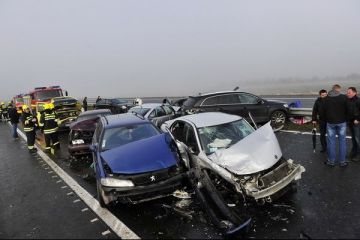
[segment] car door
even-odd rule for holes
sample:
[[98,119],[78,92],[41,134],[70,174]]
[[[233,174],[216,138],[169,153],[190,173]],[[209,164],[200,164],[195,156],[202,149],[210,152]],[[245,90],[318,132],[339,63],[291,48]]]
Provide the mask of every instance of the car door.
[[149,118],[156,126],[160,127],[161,124],[166,121],[166,113],[162,106],[158,106],[150,113]]
[[199,147],[195,133],[195,131],[192,126],[188,123],[181,121],[176,121],[171,125],[170,129],[171,133],[177,141],[181,142],[182,143],[193,153],[197,155],[200,151]]
[[240,105],[239,110],[241,114],[240,115],[244,117],[249,121],[251,122],[251,120],[248,113],[250,112],[253,118],[256,123],[268,121],[268,114],[269,110],[267,106],[265,104],[264,106],[264,101],[259,97],[252,94],[246,93],[238,93],[237,95],[239,99]]
[[236,94],[235,94],[229,93],[231,94],[223,94],[210,97],[206,98],[201,104],[201,109],[206,111],[206,112],[210,111],[214,111],[218,112],[218,111],[231,114],[238,114],[237,108],[238,108],[239,103],[239,99]]

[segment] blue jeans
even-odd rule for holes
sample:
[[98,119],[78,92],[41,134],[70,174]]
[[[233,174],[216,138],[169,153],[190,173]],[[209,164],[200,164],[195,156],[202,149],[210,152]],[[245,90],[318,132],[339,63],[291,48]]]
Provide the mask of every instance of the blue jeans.
[[13,133],[13,138],[18,138],[17,127],[17,123],[12,123]]
[[343,165],[346,161],[346,122],[343,123],[335,124],[333,124],[327,123],[327,148],[328,160],[329,164],[335,164],[336,154],[336,134],[338,134],[339,142],[339,163]]

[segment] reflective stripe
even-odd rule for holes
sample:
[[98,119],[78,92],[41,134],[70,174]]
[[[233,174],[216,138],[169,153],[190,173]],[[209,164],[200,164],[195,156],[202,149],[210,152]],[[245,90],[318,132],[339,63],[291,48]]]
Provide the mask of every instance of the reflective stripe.
[[28,146],[28,148],[29,150],[34,149],[34,148],[33,144],[32,146]]
[[48,134],[55,133],[58,129],[59,128],[55,128],[53,129],[44,129],[44,134]]
[[52,145],[54,146],[59,144],[59,142],[58,142],[57,142]]
[[24,128],[25,133],[26,132],[30,132],[34,130],[33,126],[32,128]]

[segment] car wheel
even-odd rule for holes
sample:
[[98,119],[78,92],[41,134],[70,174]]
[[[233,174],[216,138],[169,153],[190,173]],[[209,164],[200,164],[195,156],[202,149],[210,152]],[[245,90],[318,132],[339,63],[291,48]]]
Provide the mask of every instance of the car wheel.
[[272,113],[270,117],[271,125],[274,131],[275,132],[280,130],[285,126],[286,120],[286,116],[285,112],[281,111],[282,110],[277,110]]
[[97,181],[97,198],[99,203],[102,208],[107,208],[107,205],[105,203],[101,194],[101,189],[99,181]]

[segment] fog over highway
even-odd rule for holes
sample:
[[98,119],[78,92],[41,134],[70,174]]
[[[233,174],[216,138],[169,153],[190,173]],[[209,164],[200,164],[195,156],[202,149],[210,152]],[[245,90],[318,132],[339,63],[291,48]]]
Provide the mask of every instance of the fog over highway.
[[96,0],[58,1],[36,0],[2,0],[0,4],[0,50],[1,80],[0,99],[6,100],[16,94],[29,92],[33,87],[60,85],[72,95],[80,98],[85,96],[94,97],[99,95],[112,97],[153,96],[183,96],[206,92],[226,90],[239,86],[240,90],[263,94],[315,93],[321,88],[329,89],[334,83],[339,83],[346,87],[357,84],[359,80],[360,59],[359,0],[311,0],[297,1],[277,0],[266,2],[228,0],[219,2],[214,0],[178,1],[155,0],[151,1],[112,0],[102,1]]

